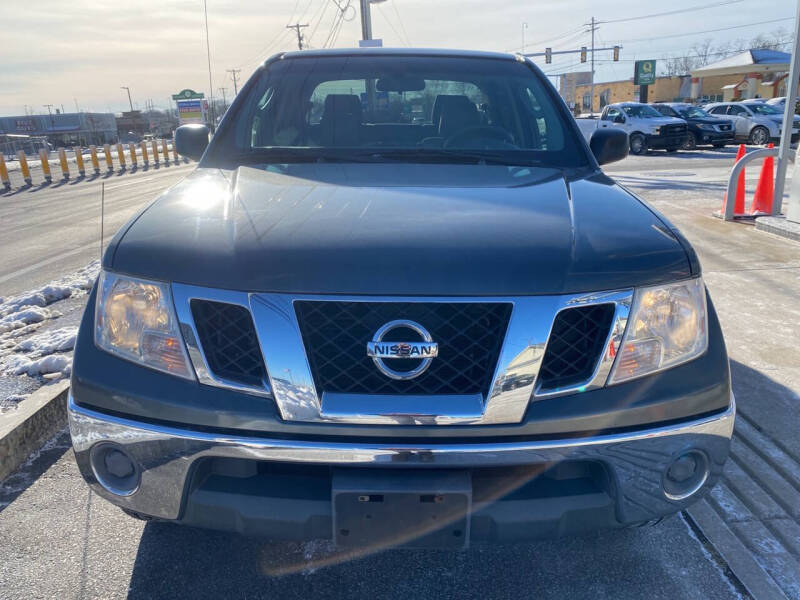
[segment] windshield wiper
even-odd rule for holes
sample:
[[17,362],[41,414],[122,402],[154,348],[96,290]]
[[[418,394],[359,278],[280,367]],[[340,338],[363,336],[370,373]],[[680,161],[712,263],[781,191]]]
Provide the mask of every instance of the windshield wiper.
[[525,157],[517,157],[495,152],[476,151],[440,148],[415,148],[413,149],[395,149],[384,151],[371,152],[367,155],[379,162],[399,160],[406,161],[469,164],[483,164],[513,166],[540,166],[544,164],[541,160]]

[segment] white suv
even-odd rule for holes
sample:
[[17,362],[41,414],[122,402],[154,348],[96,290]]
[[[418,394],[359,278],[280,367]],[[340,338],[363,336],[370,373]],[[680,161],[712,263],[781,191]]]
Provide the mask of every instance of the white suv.
[[[705,106],[705,110],[714,116],[725,116],[733,121],[736,140],[755,145],[764,145],[771,141],[775,141],[780,138],[783,118],[783,112],[761,100],[750,100],[752,101],[713,103]],[[800,117],[795,116],[792,132],[792,142],[797,141],[800,130]]]

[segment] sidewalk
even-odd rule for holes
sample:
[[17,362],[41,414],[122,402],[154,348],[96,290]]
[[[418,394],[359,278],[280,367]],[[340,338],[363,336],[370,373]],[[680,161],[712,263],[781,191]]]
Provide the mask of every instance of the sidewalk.
[[731,459],[726,464],[725,475],[710,497],[687,511],[692,521],[749,591],[757,598],[800,598],[800,357],[798,346],[800,326],[800,244],[755,229],[752,224],[723,222],[710,216],[720,203],[715,191],[692,186],[681,189],[629,182],[630,186],[677,225],[698,251],[705,279],[722,324],[731,361],[733,387],[739,409]]

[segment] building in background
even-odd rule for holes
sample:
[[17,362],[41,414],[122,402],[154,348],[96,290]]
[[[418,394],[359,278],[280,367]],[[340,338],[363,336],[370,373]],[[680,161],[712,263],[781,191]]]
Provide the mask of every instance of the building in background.
[[571,110],[579,112],[581,102],[576,93],[577,86],[591,85],[591,71],[564,73],[559,75],[559,92]]
[[117,139],[117,127],[114,115],[110,113],[57,113],[53,114],[0,117],[0,134],[12,135],[22,135],[35,137],[44,136],[53,147],[114,143]]
[[[624,80],[598,83],[594,83],[594,105],[592,109],[591,88],[590,84],[580,84],[575,87],[576,101],[580,103],[580,112],[600,112],[606,105],[614,103],[639,100],[639,86],[633,84],[633,78]],[[691,78],[687,76],[657,77],[654,85],[649,86],[648,97],[648,102],[663,102],[682,101],[688,98],[691,90]]]
[[768,49],[751,49],[697,69],[692,71],[692,85],[690,97],[700,102],[721,101],[755,98],[772,98],[786,95],[786,82],[789,72],[789,65],[791,57],[789,53]]

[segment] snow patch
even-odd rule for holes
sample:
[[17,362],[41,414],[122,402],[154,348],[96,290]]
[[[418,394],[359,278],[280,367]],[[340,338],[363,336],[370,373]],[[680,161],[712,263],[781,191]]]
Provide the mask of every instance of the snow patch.
[[[63,377],[68,376],[71,370],[71,358],[62,354],[54,354],[31,360],[21,355],[12,355],[12,358],[17,358],[16,365],[12,370],[12,374],[17,375],[21,375],[36,376],[57,373]],[[48,379],[54,379],[49,376]]]
[[57,315],[49,309],[36,306],[25,305],[20,307],[15,311],[0,318],[0,335],[14,330],[22,328],[30,324],[40,322],[52,318]]
[[34,353],[42,356],[52,354],[56,352],[65,352],[73,349],[77,336],[78,327],[67,327],[59,329],[53,330],[34,335],[21,342],[15,347],[15,351],[20,351],[28,353]]
[[0,317],[6,318],[24,310],[34,307],[45,307],[58,301],[91,289],[99,273],[100,265],[99,261],[94,261],[76,272],[54,281],[37,289],[28,291],[18,295],[7,298],[0,298]]

